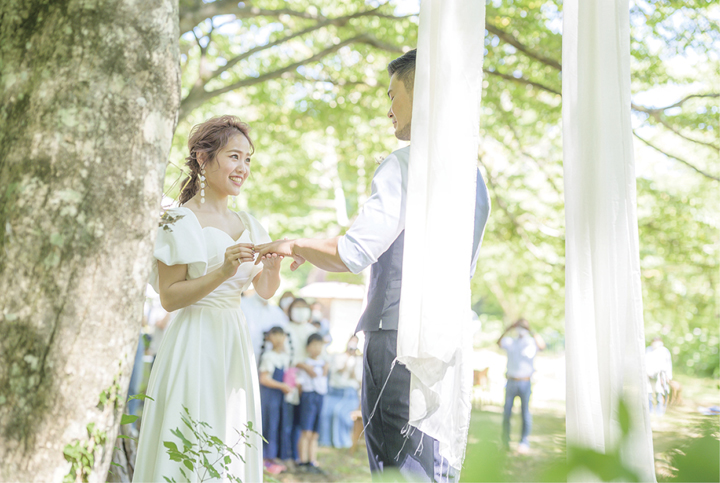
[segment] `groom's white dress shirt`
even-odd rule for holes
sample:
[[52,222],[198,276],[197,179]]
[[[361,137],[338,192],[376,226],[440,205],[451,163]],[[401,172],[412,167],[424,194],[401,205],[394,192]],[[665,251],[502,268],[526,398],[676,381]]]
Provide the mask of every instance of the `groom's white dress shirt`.
[[408,146],[392,153],[382,162],[375,172],[371,186],[371,195],[363,206],[362,211],[344,236],[340,237],[338,244],[338,252],[341,259],[352,273],[358,273],[375,262],[390,246],[405,228],[405,212],[407,193],[408,167],[410,147]]

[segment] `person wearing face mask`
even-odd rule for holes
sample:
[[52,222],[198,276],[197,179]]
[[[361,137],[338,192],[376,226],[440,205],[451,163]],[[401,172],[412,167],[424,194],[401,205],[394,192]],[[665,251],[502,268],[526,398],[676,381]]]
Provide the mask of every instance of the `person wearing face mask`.
[[289,291],[284,292],[279,301],[279,306],[285,313],[289,318],[289,312],[290,306],[295,299],[293,293]]
[[[526,319],[521,318],[505,330],[497,342],[498,346],[506,351],[508,359],[506,376],[507,380],[503,420],[503,442],[507,449],[510,439],[510,419],[515,398],[519,397],[521,401],[522,421],[522,434],[518,449],[519,454],[525,454],[529,452],[529,437],[532,421],[529,406],[529,402],[531,391],[531,378],[534,371],[533,362],[538,350],[543,350],[547,347],[540,335],[532,332]],[[510,336],[510,332],[514,332],[514,336]]]
[[[285,372],[288,380],[293,386],[299,371],[303,371],[313,379],[316,375],[313,368],[306,364],[307,354],[307,339],[316,332],[316,328],[311,324],[312,311],[308,303],[302,297],[293,300],[288,307],[289,321],[285,328],[286,336],[286,351],[290,356],[290,368]],[[283,459],[287,458],[295,461],[299,461],[298,448],[298,443],[300,436],[300,418],[299,399],[286,399],[291,403],[293,416],[287,418],[283,425],[283,439],[290,448],[290,452],[283,452]]]

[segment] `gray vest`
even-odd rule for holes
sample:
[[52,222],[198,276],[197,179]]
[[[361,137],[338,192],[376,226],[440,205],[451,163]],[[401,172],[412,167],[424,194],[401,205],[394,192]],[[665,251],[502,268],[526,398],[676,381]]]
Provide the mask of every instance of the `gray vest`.
[[[356,332],[363,331],[378,331],[382,321],[382,330],[397,330],[399,317],[399,304],[401,293],[402,270],[405,231],[403,230],[386,252],[381,255],[371,267],[371,272],[366,309],[362,315],[356,328]],[[486,186],[478,169],[477,176],[477,183],[473,248],[471,256],[471,274],[474,272],[477,256],[487,220],[489,215],[489,199]]]

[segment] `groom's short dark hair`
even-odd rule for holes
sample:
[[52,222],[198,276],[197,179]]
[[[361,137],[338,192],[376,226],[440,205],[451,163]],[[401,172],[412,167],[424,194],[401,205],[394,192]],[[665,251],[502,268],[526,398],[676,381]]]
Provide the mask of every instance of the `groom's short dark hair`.
[[408,93],[413,91],[417,49],[412,49],[389,63],[388,68],[388,73],[390,77],[397,75],[398,80],[402,81]]

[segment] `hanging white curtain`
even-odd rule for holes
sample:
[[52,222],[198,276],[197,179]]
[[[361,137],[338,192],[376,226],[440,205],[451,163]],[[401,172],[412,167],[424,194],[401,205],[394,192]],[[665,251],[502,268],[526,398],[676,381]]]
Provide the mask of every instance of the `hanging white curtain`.
[[566,341],[567,375],[567,443],[606,452],[620,443],[621,433],[618,418],[618,400],[624,398],[630,411],[632,429],[621,450],[625,463],[647,481],[655,481],[652,439],[648,410],[644,356],[644,336],[636,206],[636,183],[633,156],[631,120],[629,0],[566,0],[563,5],[563,117],[566,230]]
[[405,233],[404,257],[398,340],[398,359],[412,372],[410,402],[410,424],[439,441],[441,455],[455,468],[461,468],[467,437],[471,407],[472,369],[469,364],[469,355],[472,349],[469,333],[470,284],[469,273],[473,238],[483,51],[485,2],[474,0],[423,0],[421,4],[417,60],[415,76]]

